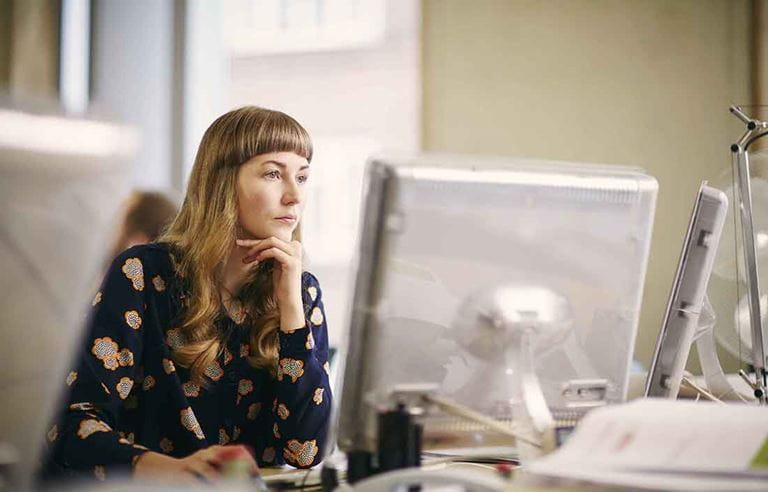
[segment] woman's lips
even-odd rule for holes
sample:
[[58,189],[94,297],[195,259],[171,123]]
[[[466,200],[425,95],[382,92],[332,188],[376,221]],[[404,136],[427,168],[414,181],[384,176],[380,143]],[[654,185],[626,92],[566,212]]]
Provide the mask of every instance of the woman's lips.
[[288,224],[292,224],[296,222],[296,217],[294,216],[285,216],[281,217],[277,217],[275,220]]

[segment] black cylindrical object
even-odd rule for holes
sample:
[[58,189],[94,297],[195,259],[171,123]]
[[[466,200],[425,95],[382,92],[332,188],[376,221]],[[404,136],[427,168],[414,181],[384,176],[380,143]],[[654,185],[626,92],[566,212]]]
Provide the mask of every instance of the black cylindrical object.
[[335,465],[325,463],[322,468],[320,476],[321,478],[321,490],[324,492],[331,492],[337,489],[339,485],[339,478],[338,471]]
[[412,451],[410,459],[410,466],[421,466],[422,442],[423,430],[423,426],[424,425],[412,422],[411,425],[413,438],[411,447]]
[[421,443],[421,426],[413,422],[413,418],[403,405],[399,404],[396,409],[379,414],[378,465],[378,471],[382,472],[420,465]]
[[346,478],[348,483],[353,483],[371,476],[374,472],[372,462],[372,452],[357,450],[359,451],[351,451],[347,453],[347,471]]

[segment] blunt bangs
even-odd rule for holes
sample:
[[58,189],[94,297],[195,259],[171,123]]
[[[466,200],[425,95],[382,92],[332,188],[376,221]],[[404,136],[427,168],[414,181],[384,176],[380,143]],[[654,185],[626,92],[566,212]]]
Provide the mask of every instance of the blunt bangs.
[[242,151],[239,165],[257,155],[275,152],[292,152],[311,161],[313,153],[312,142],[308,132],[294,119],[285,113],[253,107],[254,111],[249,111],[241,121],[242,125],[238,125],[235,137]]

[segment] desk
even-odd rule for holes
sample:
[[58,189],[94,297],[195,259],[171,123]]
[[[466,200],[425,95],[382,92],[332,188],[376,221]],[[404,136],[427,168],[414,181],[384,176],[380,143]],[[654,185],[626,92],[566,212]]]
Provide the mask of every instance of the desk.
[[[495,466],[462,461],[450,461],[433,459],[422,466],[422,470],[437,475],[443,473],[458,474],[472,480],[488,478],[492,480],[480,483],[500,484],[499,488],[492,490],[537,491],[554,491],[567,490],[571,491],[618,490],[613,487],[571,482],[567,483],[556,483],[552,480],[526,476],[520,473],[512,475],[508,481],[492,481],[493,479],[500,478]],[[270,489],[320,491],[320,467],[310,470],[298,470],[287,467],[283,468],[262,468],[262,477]],[[344,482],[340,488],[350,490],[354,489]],[[377,485],[371,488],[381,490]],[[357,483],[363,486],[365,492],[365,484]]]

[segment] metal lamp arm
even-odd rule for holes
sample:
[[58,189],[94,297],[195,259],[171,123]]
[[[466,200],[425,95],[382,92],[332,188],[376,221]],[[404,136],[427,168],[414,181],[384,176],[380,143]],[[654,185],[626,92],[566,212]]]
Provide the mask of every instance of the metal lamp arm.
[[755,140],[754,133],[759,129],[768,128],[768,123],[749,118],[738,106],[732,106],[729,111],[747,126],[746,132],[731,148],[733,160],[733,164],[737,174],[737,179],[735,185],[738,191],[738,201],[740,213],[742,236],[746,269],[747,286],[749,301],[750,325],[752,337],[753,364],[755,368],[756,378],[754,386],[757,399],[764,404],[768,403],[766,396],[766,367],[765,350],[761,319],[760,300],[760,285],[759,281],[755,240],[752,201],[751,180],[749,172],[749,163],[748,146]]

